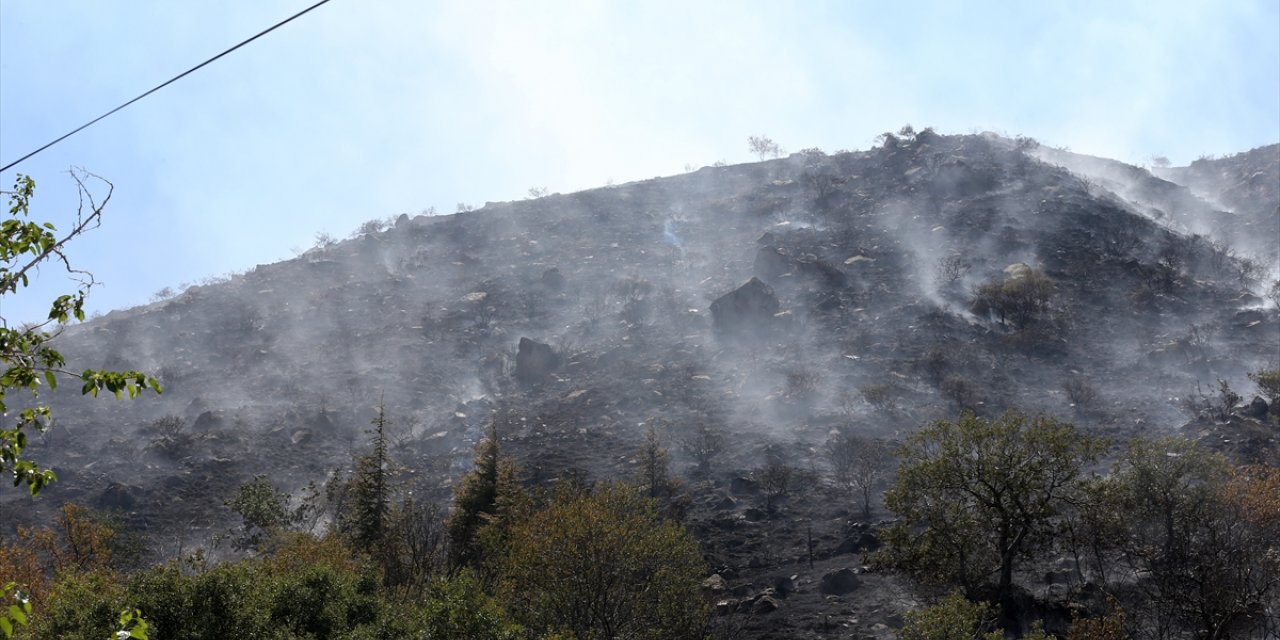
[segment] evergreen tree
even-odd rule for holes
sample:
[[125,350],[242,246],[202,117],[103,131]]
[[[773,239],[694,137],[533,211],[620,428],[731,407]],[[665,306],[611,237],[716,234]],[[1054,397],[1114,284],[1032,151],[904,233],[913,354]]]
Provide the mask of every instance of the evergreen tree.
[[473,468],[462,477],[455,491],[453,508],[449,515],[446,525],[451,545],[450,551],[454,566],[475,566],[481,558],[483,546],[479,536],[481,529],[494,523],[511,497],[518,493],[514,463],[501,455],[497,419],[490,424],[486,437],[477,444]]
[[391,421],[386,417],[385,406],[380,398],[376,417],[371,422],[375,427],[368,432],[371,437],[371,451],[356,458],[354,471],[349,479],[344,504],[340,506],[337,517],[338,528],[357,549],[375,549],[386,537],[389,522],[390,492],[388,480],[388,470],[390,463],[387,451],[386,427]]

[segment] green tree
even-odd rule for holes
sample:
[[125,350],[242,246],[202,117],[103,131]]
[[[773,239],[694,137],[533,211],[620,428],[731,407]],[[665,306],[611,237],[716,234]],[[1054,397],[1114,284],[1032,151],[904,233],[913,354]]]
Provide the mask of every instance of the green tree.
[[561,632],[579,640],[622,638],[675,640],[701,638],[708,612],[698,589],[706,571],[697,543],[681,526],[660,516],[654,501],[643,497],[633,486],[607,484],[588,493],[562,492],[547,506],[513,525],[506,553],[500,560],[499,599],[507,604],[516,620],[536,632]]
[[648,497],[653,498],[664,498],[672,494],[678,488],[678,482],[670,476],[668,450],[662,443],[656,427],[650,423],[644,434],[644,441],[637,453],[639,468],[637,472],[637,482]]
[[446,521],[446,525],[450,541],[450,552],[453,566],[475,566],[482,558],[481,529],[494,523],[502,510],[504,502],[519,491],[515,477],[516,469],[513,461],[501,455],[497,418],[490,423],[487,436],[477,444],[473,466],[461,479],[455,490],[453,507]]
[[386,418],[385,406],[380,400],[376,415],[371,422],[373,428],[369,430],[370,440],[370,452],[356,458],[354,470],[349,481],[347,500],[337,515],[337,527],[357,549],[372,550],[385,539],[391,500],[388,478],[391,461],[388,455],[386,428],[390,421]]
[[1118,463],[1109,481],[1110,529],[1103,531],[1118,549],[1117,563],[1143,578],[1135,585],[1145,600],[1133,613],[1150,615],[1149,624],[1176,624],[1205,640],[1216,640],[1236,635],[1248,636],[1267,616],[1266,612],[1280,609],[1280,472],[1267,465],[1236,470],[1219,454],[1207,451],[1187,439],[1136,440]]
[[[40,388],[45,385],[54,390],[60,378],[75,378],[82,383],[82,393],[97,396],[100,391],[108,391],[117,397],[135,397],[148,388],[161,392],[158,380],[138,371],[112,371],[87,369],[79,374],[69,370],[65,358],[49,344],[60,333],[62,325],[72,320],[83,321],[85,299],[94,281],[89,273],[73,269],[64,249],[69,241],[99,224],[102,212],[111,196],[111,184],[87,172],[71,172],[81,194],[81,207],[72,229],[60,237],[51,223],[38,223],[27,220],[36,182],[29,176],[18,174],[12,191],[3,191],[9,198],[8,214],[0,224],[0,314],[4,309],[3,299],[28,286],[31,272],[47,262],[60,263],[80,281],[76,293],[58,296],[51,304],[47,319],[39,324],[11,327],[8,319],[0,315],[0,413],[8,421],[11,392],[30,394],[11,426],[0,425],[0,473],[12,473],[14,487],[26,483],[30,494],[35,495],[56,478],[54,473],[22,455],[27,443],[28,429],[39,431],[47,429],[51,419],[50,409],[39,401]],[[99,202],[85,185],[86,178],[96,178],[108,186],[107,196]]]
[[889,531],[888,561],[926,581],[960,585],[971,592],[995,579],[1004,622],[1011,620],[1015,568],[1033,551],[1053,540],[1056,519],[1067,500],[1082,484],[1084,467],[1095,460],[1103,448],[1100,440],[1079,433],[1074,426],[1043,415],[1032,418],[1012,409],[992,422],[965,411],[956,421],[937,420],[916,433],[900,447],[898,477],[886,496],[887,507],[899,517],[899,523]]
[[1010,274],[1004,279],[993,279],[980,286],[975,293],[974,309],[979,315],[994,314],[1002,324],[1008,324],[1018,329],[1024,329],[1047,315],[1055,290],[1055,284],[1043,271],[1023,265],[1016,269],[1005,269]]

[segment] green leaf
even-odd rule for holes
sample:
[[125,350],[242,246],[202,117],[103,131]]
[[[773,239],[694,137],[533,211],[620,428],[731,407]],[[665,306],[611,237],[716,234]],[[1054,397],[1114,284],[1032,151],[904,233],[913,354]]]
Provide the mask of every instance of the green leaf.
[[45,371],[45,378],[51,391],[57,388],[57,379],[55,375],[52,371]]
[[26,616],[22,609],[19,605],[15,604],[8,607],[8,617],[20,625],[26,626],[27,622]]
[[5,637],[10,639],[13,635],[13,626],[11,622],[5,617],[0,617],[0,631],[3,631]]

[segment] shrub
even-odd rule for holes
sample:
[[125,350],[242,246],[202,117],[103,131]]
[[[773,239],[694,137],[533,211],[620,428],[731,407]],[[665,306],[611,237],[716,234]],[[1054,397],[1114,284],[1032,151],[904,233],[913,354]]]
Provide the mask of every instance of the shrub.
[[699,591],[705,569],[697,542],[681,527],[659,517],[653,501],[641,497],[635,489],[621,485],[602,485],[588,493],[563,492],[547,506],[513,525],[506,554],[500,561],[499,593],[516,620],[536,632],[561,631],[574,638],[701,639],[708,612]]
[[[1280,402],[1280,367],[1275,368],[1261,369],[1247,374],[1250,380],[1257,386],[1259,393],[1265,397],[1270,403],[1275,403]],[[1280,409],[1277,409],[1274,413],[1280,413]]]
[[1024,266],[1020,269],[1015,269],[1006,279],[993,279],[982,285],[976,291],[973,305],[975,313],[995,315],[1001,323],[1021,329],[1045,318],[1051,309],[1051,302],[1056,288],[1052,280],[1040,270]]

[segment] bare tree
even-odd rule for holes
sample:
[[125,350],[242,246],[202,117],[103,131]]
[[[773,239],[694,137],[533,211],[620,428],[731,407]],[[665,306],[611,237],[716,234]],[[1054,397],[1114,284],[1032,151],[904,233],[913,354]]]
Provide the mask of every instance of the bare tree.
[[833,474],[838,485],[857,494],[861,498],[863,518],[870,518],[872,498],[873,494],[892,469],[893,461],[892,451],[888,445],[882,441],[851,434],[840,433],[828,440],[828,453],[832,466]]
[[750,152],[759,157],[762,161],[768,158],[777,158],[781,156],[782,152],[778,144],[769,138],[764,136],[749,136],[748,140]]

